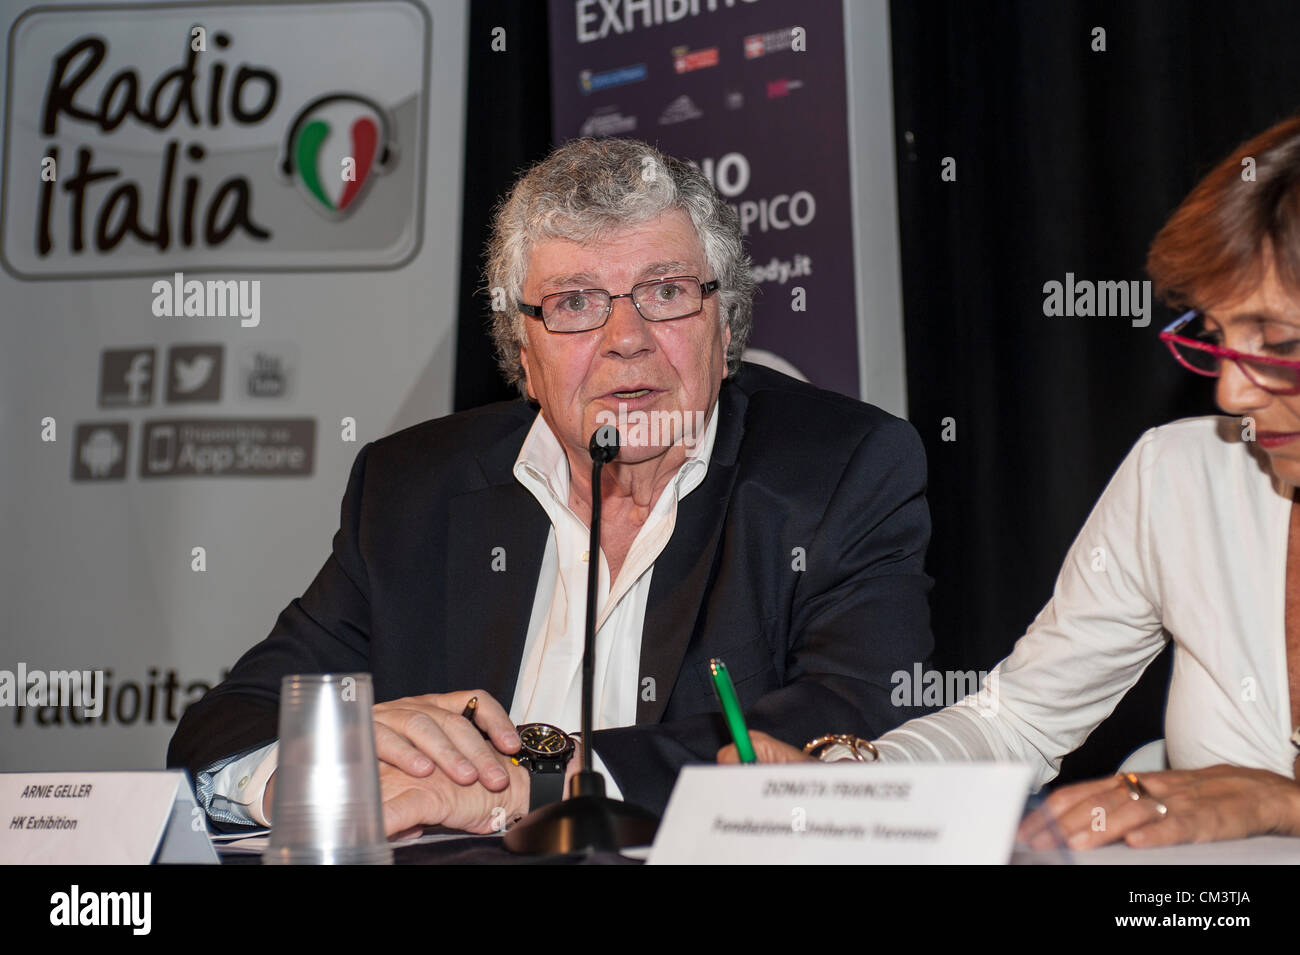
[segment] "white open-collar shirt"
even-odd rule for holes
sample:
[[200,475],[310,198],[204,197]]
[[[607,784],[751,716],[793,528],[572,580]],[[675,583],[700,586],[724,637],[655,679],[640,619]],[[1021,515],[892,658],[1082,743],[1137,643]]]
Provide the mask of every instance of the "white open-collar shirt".
[[[542,413],[538,414],[523,444],[514,467],[515,476],[536,498],[551,521],[538,578],[536,593],[510,716],[515,723],[546,722],[572,732],[581,726],[582,672],[588,569],[589,528],[587,522],[569,508],[570,472],[567,455]],[[639,671],[644,622],[654,563],[670,539],[675,526],[678,503],[704,480],[717,428],[716,402],[702,436],[654,503],[650,514],[639,530],[614,581],[603,553],[599,555],[595,660],[593,670],[593,729],[634,725],[641,682]],[[605,773],[613,795],[619,795],[613,780]]]

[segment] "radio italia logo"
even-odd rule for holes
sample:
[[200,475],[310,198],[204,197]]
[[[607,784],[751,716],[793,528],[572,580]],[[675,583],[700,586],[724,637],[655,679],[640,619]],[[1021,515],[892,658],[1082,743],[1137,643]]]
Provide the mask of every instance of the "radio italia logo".
[[[16,19],[8,37],[10,54],[0,213],[0,260],[10,273],[25,279],[238,271],[393,268],[412,260],[421,243],[430,25],[425,8],[405,0],[372,0],[363,17],[348,4],[302,2],[175,6],[118,4],[69,8],[33,7]],[[362,77],[339,70],[344,61],[374,64]]]
[[393,148],[389,143],[389,122],[383,110],[371,100],[359,95],[342,93],[323,96],[303,106],[291,124],[284,145],[281,172],[299,185],[316,208],[333,218],[344,217],[354,206],[374,173],[386,173],[393,159]]

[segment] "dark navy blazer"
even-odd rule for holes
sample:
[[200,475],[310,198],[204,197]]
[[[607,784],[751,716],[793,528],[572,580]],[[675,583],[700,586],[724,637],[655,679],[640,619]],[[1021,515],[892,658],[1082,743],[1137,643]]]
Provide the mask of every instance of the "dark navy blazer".
[[[913,426],[875,407],[807,384],[761,366],[746,364],[720,387],[716,438],[705,480],[680,502],[673,535],[654,564],[642,638],[636,725],[595,732],[595,746],[627,800],[661,812],[682,764],[712,760],[729,739],[706,670],[710,656],[727,663],[750,726],[797,745],[829,731],[876,736],[921,711],[891,704],[891,674],[927,660],[932,647],[923,562],[930,532],[924,451]],[[222,759],[275,739],[280,678],[289,673],[371,672],[377,701],[437,692],[483,689],[510,709],[550,524],[544,509],[513,475],[513,465],[538,410],[518,399],[425,422],[362,447],[353,465],[331,554],[305,593],[282,612],[269,636],[244,654],[224,681],[187,709],[170,744],[167,762],[195,773]],[[506,567],[494,569],[495,548],[504,548]],[[654,694],[641,690],[653,677]]]

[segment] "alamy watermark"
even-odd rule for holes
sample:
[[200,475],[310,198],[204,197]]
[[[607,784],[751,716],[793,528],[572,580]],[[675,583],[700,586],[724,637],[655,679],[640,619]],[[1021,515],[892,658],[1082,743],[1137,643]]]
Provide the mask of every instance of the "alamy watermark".
[[1066,272],[1065,281],[1050,280],[1043,284],[1043,315],[1050,317],[1130,317],[1132,327],[1145,328],[1151,323],[1152,281],[1106,281],[1076,280],[1074,272]]
[[914,664],[911,671],[898,670],[891,673],[891,704],[897,707],[921,707],[973,706],[983,717],[992,718],[998,711],[997,672],[964,670],[925,670],[919,662]]
[[82,891],[78,884],[72,884],[67,892],[56,892],[51,895],[49,921],[52,926],[118,926],[129,927],[134,935],[149,935],[151,930],[151,910],[152,896],[150,891]]
[[104,670],[29,670],[25,663],[19,662],[16,671],[0,670],[0,707],[35,707],[60,706],[81,707],[88,718],[98,717],[103,712],[104,698]]
[[186,280],[183,272],[175,272],[171,281],[163,279],[153,282],[151,289],[154,296],[150,309],[155,317],[239,317],[241,327],[257,327],[260,323],[260,280]]
[[690,411],[653,409],[628,411],[626,402],[620,402],[617,413],[604,408],[595,415],[597,427],[613,426],[618,430],[622,447],[669,447],[679,442],[688,448],[693,448],[700,442],[706,428],[706,412],[701,410]]

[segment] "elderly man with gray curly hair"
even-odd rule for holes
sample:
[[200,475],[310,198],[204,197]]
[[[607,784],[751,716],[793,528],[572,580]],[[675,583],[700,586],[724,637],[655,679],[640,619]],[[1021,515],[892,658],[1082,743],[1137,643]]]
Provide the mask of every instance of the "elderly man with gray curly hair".
[[[735,214],[698,170],[639,141],[609,139],[570,141],[527,172],[495,211],[486,277],[501,368],[523,397],[423,423],[364,446],[353,466],[331,555],[306,594],[290,603],[267,638],[248,651],[223,682],[187,711],[172,741],[168,763],[189,768],[216,828],[271,823],[278,685],[285,673],[370,671],[375,690],[374,720],[386,829],[400,835],[434,824],[484,833],[566,793],[563,781],[576,770],[588,560],[599,561],[593,727],[593,757],[616,796],[660,812],[683,764],[711,761],[728,738],[707,674],[711,657],[726,661],[750,726],[794,743],[829,725],[855,725],[879,734],[917,713],[890,703],[891,674],[925,661],[931,649],[924,556],[929,534],[924,453],[913,427],[879,409],[741,360],[750,330],[754,283]],[[590,437],[604,423],[619,428],[622,449],[604,471],[600,553],[587,553],[592,503]]]

